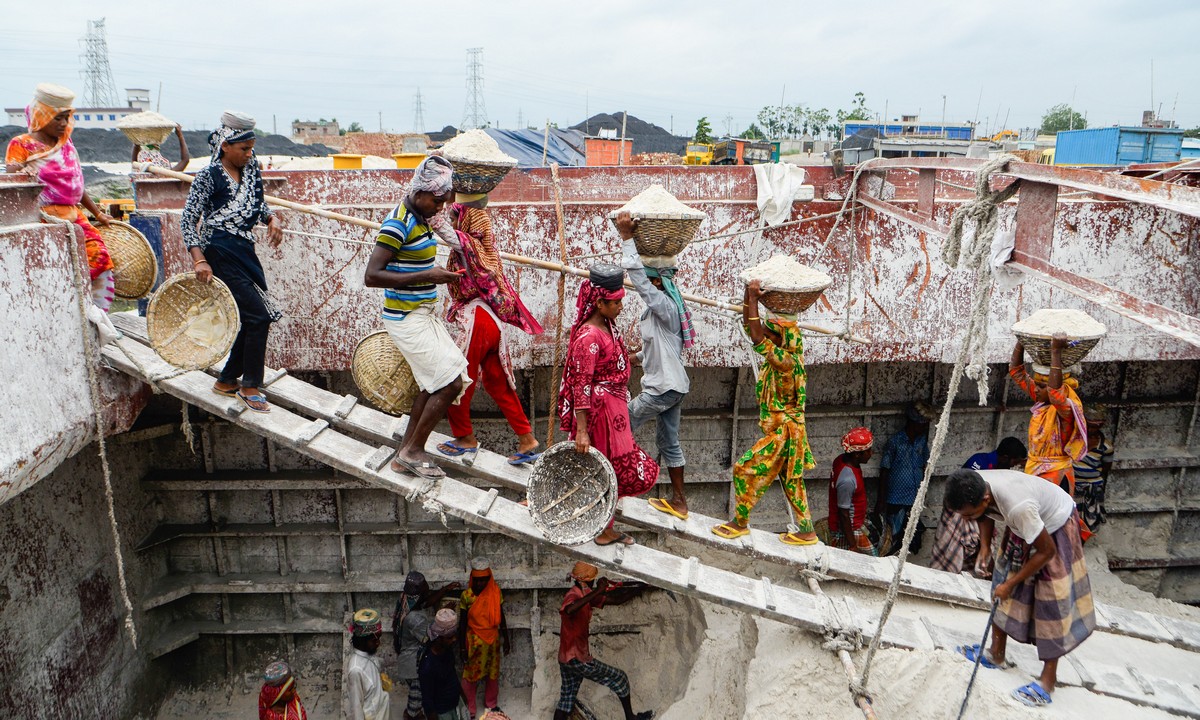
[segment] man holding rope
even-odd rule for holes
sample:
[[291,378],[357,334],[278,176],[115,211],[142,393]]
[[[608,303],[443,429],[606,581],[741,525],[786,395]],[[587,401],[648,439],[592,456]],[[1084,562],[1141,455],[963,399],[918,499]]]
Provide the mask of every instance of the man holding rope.
[[443,157],[430,156],[419,165],[404,200],[391,211],[380,229],[364,278],[365,286],[385,289],[383,317],[386,330],[407,361],[420,391],[414,401],[405,433],[391,467],[394,471],[431,479],[441,478],[445,475],[424,448],[435,425],[444,418],[451,403],[458,402],[469,379],[466,358],[434,311],[438,296],[437,285],[456,281],[460,275],[435,264],[437,240],[431,223],[452,194],[452,167]]

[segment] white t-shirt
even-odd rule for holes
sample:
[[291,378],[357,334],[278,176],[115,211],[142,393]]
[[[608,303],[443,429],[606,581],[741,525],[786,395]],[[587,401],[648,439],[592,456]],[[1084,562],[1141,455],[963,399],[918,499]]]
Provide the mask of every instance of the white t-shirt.
[[836,480],[836,484],[837,504],[839,509],[852,509],[853,494],[857,488],[857,481],[855,473],[850,466],[843,467]]
[[996,469],[977,471],[988,485],[1001,519],[1020,537],[1031,545],[1044,528],[1051,535],[1062,528],[1070,518],[1075,508],[1074,502],[1070,495],[1053,483],[1040,477],[1013,470]]

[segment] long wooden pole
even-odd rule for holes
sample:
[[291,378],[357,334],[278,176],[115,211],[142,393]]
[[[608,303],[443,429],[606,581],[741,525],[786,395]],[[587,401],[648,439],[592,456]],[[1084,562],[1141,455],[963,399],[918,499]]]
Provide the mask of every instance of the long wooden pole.
[[[326,210],[315,206],[299,203],[269,195],[263,195],[268,204],[377,231],[381,227],[380,223]],[[584,278],[589,277],[589,271],[558,263],[500,251],[499,256],[504,260],[540,269]],[[729,303],[687,293],[681,293],[682,298],[689,302],[741,314],[743,308],[740,304]],[[194,176],[159,167],[146,165],[139,167],[149,173],[190,183]],[[842,336],[838,331],[824,327],[807,323],[797,323],[800,328],[819,334],[833,336]],[[843,336],[844,339],[861,344],[870,344],[869,340],[852,336]],[[626,280],[625,287],[633,288],[632,284]]]

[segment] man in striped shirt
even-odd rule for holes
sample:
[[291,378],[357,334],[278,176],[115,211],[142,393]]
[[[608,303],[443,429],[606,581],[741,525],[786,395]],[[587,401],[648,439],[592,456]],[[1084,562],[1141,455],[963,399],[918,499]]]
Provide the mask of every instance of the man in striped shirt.
[[365,286],[384,288],[385,296],[382,316],[388,333],[407,361],[420,391],[413,403],[407,428],[392,465],[393,470],[428,478],[441,478],[444,474],[424,448],[432,429],[445,417],[447,408],[460,397],[465,383],[469,382],[466,359],[435,312],[438,285],[456,280],[459,275],[435,264],[437,239],[431,223],[452,193],[452,167],[444,158],[432,156],[425,159],[415,171],[408,193],[382,224],[364,278]]

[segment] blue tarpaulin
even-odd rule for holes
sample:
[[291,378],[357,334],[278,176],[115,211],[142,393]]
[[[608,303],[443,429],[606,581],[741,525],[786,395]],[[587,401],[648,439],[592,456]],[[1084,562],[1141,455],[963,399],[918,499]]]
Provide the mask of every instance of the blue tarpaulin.
[[[543,142],[546,131],[537,129],[507,130],[489,128],[485,130],[489,136],[495,140],[505,154],[517,159],[519,167],[541,167],[543,160]],[[585,157],[582,151],[583,135],[577,131],[567,131],[551,128],[546,153],[546,163],[556,162],[561,166],[585,166]]]

